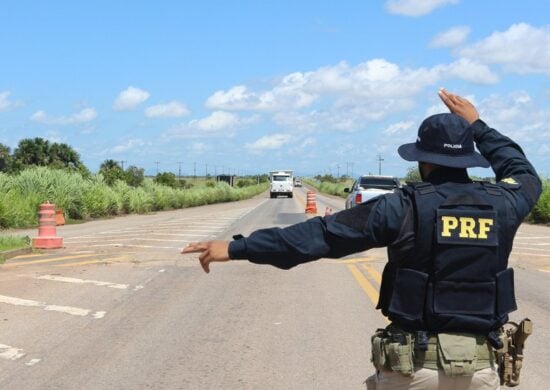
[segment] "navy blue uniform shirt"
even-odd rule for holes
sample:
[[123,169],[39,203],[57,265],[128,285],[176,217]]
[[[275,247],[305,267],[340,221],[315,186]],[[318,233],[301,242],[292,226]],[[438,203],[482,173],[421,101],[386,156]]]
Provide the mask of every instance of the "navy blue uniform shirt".
[[[383,247],[397,244],[401,246],[414,243],[414,215],[411,199],[402,191],[398,190],[394,193],[383,195],[350,209],[323,218],[318,217],[284,228],[273,228],[256,230],[248,237],[235,240],[229,244],[229,255],[231,259],[245,259],[258,264],[269,264],[282,269],[289,269],[299,264],[325,257],[336,258],[377,247]],[[503,189],[510,209],[515,211],[511,216],[510,226],[518,226],[534,206],[541,192],[541,182],[535,170],[525,156],[521,148],[509,138],[490,128],[482,120],[478,120],[471,125],[477,147],[483,156],[489,161],[496,176],[497,185]],[[470,182],[465,169],[442,168],[434,170],[427,180],[433,184]]]

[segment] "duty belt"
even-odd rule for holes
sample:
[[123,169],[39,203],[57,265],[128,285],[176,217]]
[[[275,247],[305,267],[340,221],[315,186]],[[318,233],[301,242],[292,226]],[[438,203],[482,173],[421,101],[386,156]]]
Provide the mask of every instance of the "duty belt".
[[[413,333],[414,339],[414,349],[413,360],[415,368],[444,369],[442,362],[441,355],[442,351],[438,341],[438,336],[434,335],[426,336],[426,339],[422,340],[423,338],[422,332]],[[491,367],[494,365],[495,358],[493,350],[486,337],[481,335],[476,335],[470,334],[469,336],[475,338],[475,371]],[[453,367],[453,369],[460,369],[460,367]]]

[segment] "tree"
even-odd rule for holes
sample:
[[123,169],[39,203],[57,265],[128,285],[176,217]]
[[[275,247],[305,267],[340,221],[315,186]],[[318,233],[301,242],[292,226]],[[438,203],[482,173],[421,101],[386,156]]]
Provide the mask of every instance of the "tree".
[[176,188],[178,185],[177,179],[175,174],[170,172],[163,172],[157,174],[154,180],[155,182],[156,183],[174,188]]
[[103,175],[105,181],[108,185],[112,185],[118,180],[122,180],[126,181],[126,175],[120,166],[117,161],[110,159],[106,159],[100,166],[99,172]]
[[12,158],[10,154],[10,148],[0,143],[0,172],[6,172],[10,171]]
[[411,166],[407,168],[407,172],[404,178],[405,182],[420,182],[422,181],[418,167],[419,166]]
[[21,140],[18,145],[13,154],[13,158],[16,163],[22,167],[31,166],[48,166],[50,162],[50,142],[42,138],[35,138],[33,139],[27,138]]
[[129,167],[128,167],[125,173],[125,179],[128,185],[135,187],[137,187],[141,185],[144,179],[144,170],[143,168],[139,168],[135,166],[131,166]]

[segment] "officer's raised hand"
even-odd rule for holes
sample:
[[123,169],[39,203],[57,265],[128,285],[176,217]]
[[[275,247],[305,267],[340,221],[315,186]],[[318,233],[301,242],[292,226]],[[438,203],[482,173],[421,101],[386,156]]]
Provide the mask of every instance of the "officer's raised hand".
[[476,109],[471,102],[466,99],[454,94],[449,92],[443,88],[442,88],[437,92],[444,103],[448,107],[451,112],[465,119],[470,125],[478,119],[479,119],[479,115]]
[[190,243],[180,251],[182,254],[195,253],[200,253],[199,259],[204,272],[209,273],[209,264],[212,262],[225,262],[230,260],[228,249],[229,244],[227,241],[215,240],[214,241],[196,242]]

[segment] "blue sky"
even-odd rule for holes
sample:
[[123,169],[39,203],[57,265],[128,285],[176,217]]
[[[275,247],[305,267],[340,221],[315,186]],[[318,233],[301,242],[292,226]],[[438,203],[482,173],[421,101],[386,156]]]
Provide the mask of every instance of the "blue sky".
[[[400,144],[414,141],[419,123],[428,115],[445,111],[436,94],[441,85],[473,100],[486,123],[518,141],[541,174],[550,177],[550,0],[486,0],[296,1],[142,1],[122,2],[30,1],[4,1],[0,6],[0,142],[14,149],[21,138],[40,137],[74,146],[92,172],[107,158],[145,168],[148,174],[164,171],[187,174],[222,173],[254,174],[275,169],[293,169],[300,175],[324,173],[378,173],[377,153],[383,157],[382,173],[403,176],[410,163],[401,160],[395,151]],[[490,170],[476,169],[473,174],[491,176]]]

